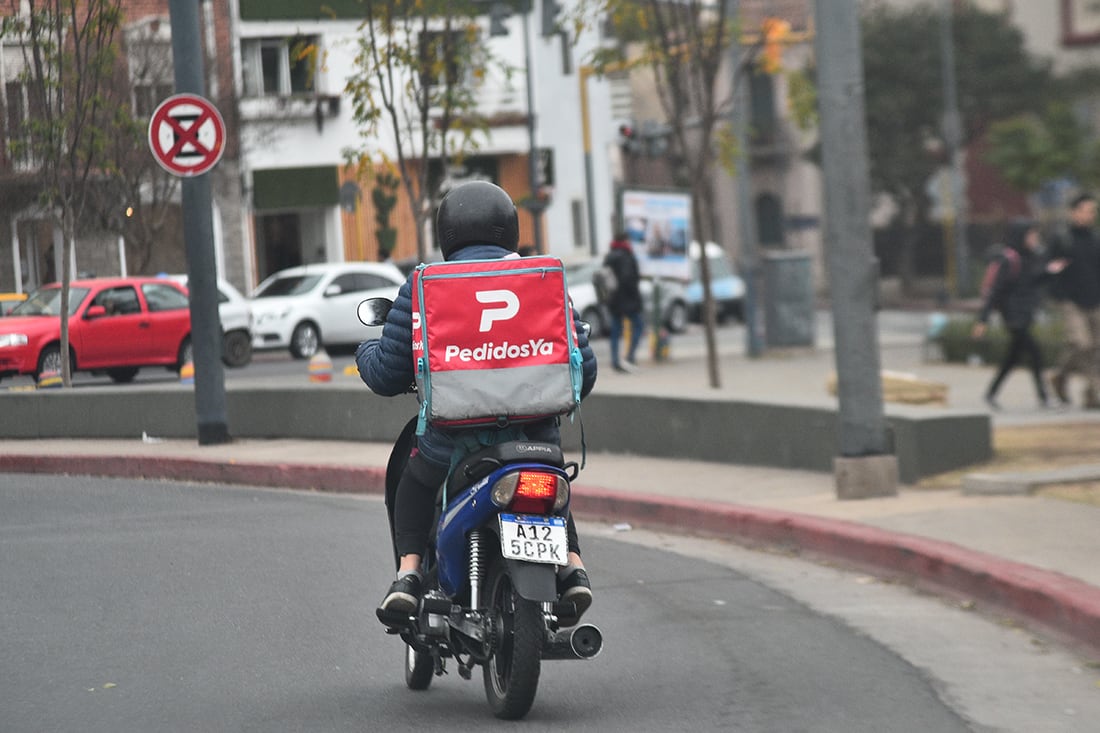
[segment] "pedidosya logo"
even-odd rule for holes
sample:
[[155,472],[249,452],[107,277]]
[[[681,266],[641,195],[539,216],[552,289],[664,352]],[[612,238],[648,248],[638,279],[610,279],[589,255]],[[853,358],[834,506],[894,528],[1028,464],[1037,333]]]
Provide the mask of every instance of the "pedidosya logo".
[[522,359],[537,355],[544,356],[553,356],[553,344],[543,339],[531,339],[526,343],[510,343],[506,341],[500,344],[489,342],[473,348],[462,348],[456,345],[450,344],[445,347],[444,361],[448,362],[455,357],[464,362],[479,361],[500,361],[508,359]]
[[[554,343],[543,338],[531,338],[524,340],[485,341],[478,345],[470,346],[461,346],[453,343],[444,345],[444,362],[450,362],[456,359],[462,362],[488,362],[525,359],[535,356],[550,357],[554,352]],[[479,324],[479,333],[490,333],[496,325],[504,325],[513,320],[520,312],[520,299],[514,291],[506,289],[478,290],[474,294],[476,301],[486,306],[481,309]]]

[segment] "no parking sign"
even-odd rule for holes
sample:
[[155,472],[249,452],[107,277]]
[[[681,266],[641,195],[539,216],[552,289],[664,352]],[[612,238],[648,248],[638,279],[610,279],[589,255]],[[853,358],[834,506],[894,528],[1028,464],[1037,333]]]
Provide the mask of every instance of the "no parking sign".
[[169,172],[179,176],[189,177],[206,173],[220,160],[225,146],[225,124],[218,110],[205,98],[191,94],[179,94],[168,98],[158,106],[152,116],[149,126],[149,144],[155,158],[159,164]]

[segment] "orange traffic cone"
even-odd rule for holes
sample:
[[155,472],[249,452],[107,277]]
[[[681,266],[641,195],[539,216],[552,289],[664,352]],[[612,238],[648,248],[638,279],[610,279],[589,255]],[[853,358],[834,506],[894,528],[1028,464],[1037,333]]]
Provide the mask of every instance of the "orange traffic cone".
[[60,370],[44,370],[39,376],[37,384],[38,389],[48,389],[59,388],[63,386],[62,376]]
[[327,353],[322,349],[312,356],[309,363],[309,382],[320,383],[332,382],[333,364],[331,359]]

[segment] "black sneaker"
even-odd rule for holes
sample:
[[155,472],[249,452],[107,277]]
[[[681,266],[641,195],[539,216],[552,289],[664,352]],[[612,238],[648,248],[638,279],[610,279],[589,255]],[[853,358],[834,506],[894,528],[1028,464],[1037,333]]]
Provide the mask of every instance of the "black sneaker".
[[571,573],[564,579],[558,579],[558,589],[560,601],[564,603],[572,603],[575,608],[575,614],[571,616],[559,616],[559,623],[561,627],[570,627],[575,625],[579,622],[580,618],[591,605],[593,598],[590,582],[585,570],[578,568]]
[[393,582],[386,596],[378,609],[380,617],[407,617],[415,613],[418,607],[421,594],[421,580],[419,576],[414,574],[410,574],[401,577]]

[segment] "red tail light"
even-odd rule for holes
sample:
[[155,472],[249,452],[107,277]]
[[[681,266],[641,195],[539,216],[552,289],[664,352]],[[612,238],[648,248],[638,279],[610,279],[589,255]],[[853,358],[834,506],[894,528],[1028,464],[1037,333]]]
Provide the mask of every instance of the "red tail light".
[[557,490],[559,478],[554,474],[530,471],[520,471],[515,493],[509,505],[511,511],[521,514],[551,514],[557,497]]
[[557,513],[565,507],[569,499],[569,484],[566,478],[558,474],[535,470],[521,470],[504,475],[492,489],[492,501],[499,507],[518,514],[534,514],[547,515]]

